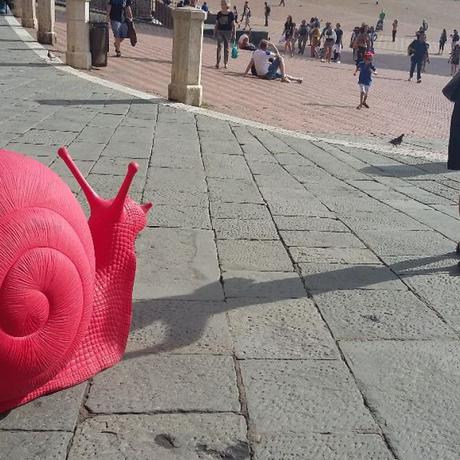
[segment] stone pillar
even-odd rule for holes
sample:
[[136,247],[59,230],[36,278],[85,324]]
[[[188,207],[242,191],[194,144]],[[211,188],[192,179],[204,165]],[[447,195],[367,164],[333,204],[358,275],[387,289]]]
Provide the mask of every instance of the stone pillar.
[[36,28],[37,26],[36,11],[36,7],[35,0],[22,0],[22,26],[28,28]]
[[202,102],[201,69],[202,61],[203,26],[205,16],[204,12],[195,8],[183,7],[173,9],[174,35],[172,57],[172,61],[171,82],[168,88],[168,98],[171,100],[181,102],[189,105],[200,106]]
[[22,6],[23,0],[14,0],[13,7],[13,15],[18,18],[21,18],[22,21]]
[[37,42],[44,44],[54,44],[56,41],[56,36],[54,31],[55,19],[55,0],[38,0],[38,23]]
[[67,41],[66,64],[75,68],[87,70],[91,68],[91,58],[89,42],[89,0],[67,0],[66,5],[67,31]]

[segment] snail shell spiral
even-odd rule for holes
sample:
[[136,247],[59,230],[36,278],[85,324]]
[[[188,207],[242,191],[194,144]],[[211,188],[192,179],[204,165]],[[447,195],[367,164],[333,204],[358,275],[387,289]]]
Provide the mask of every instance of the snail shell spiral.
[[86,333],[92,313],[95,270],[94,251],[91,235],[81,207],[66,184],[51,170],[34,160],[14,152],[0,150],[0,403],[19,398],[49,381],[71,358]]

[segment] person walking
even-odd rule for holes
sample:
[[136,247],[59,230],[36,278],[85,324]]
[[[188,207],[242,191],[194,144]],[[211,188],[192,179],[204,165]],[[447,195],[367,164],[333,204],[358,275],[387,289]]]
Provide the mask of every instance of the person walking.
[[408,49],[408,53],[411,58],[411,63],[409,77],[408,81],[411,81],[413,77],[415,69],[417,69],[417,83],[421,83],[421,72],[424,60],[428,58],[428,47],[425,38],[425,34],[418,34],[416,39],[409,45]]
[[221,10],[217,13],[214,31],[214,35],[217,41],[217,53],[216,68],[218,69],[220,66],[222,51],[222,46],[224,49],[224,68],[227,68],[229,57],[230,42],[235,39],[236,35],[235,30],[235,19],[232,11],[230,11],[230,0],[221,0]]
[[316,26],[316,23],[312,23],[314,24],[310,34],[310,38],[311,58],[319,57],[318,56],[317,48],[319,47],[321,34],[319,27]]
[[292,19],[292,16],[289,15],[286,20],[285,24],[284,25],[283,34],[285,41],[285,53],[289,53],[292,58],[294,54],[293,45],[293,41],[295,28],[295,24]]
[[354,75],[359,71],[359,75],[358,84],[360,88],[360,102],[357,108],[358,110],[363,107],[368,108],[367,99],[369,94],[369,90],[372,82],[372,74],[378,74],[372,62],[373,56],[372,52],[366,52],[363,57],[363,61],[358,63],[355,70]]
[[452,35],[451,33],[451,51],[452,51],[456,44],[459,43],[460,39],[460,37],[457,30],[455,28]]
[[392,24],[392,42],[395,42],[396,40],[397,31],[399,22],[398,23],[398,19],[395,19]]
[[240,24],[238,20],[238,12],[237,7],[235,4],[232,11],[234,16],[235,25],[238,26],[238,30],[240,28]]
[[109,0],[107,14],[110,21],[112,30],[114,37],[114,45],[116,57],[121,57],[121,44],[124,39],[128,37],[128,21],[132,21],[131,0]]
[[306,45],[307,43],[309,32],[309,27],[305,20],[306,19],[302,20],[300,25],[298,29],[298,54],[304,54]]
[[446,29],[443,29],[439,41],[439,49],[438,54],[443,54],[444,48],[447,41],[447,34]]
[[341,28],[341,24],[337,23],[334,31],[336,35],[336,39],[335,44],[333,49],[334,55],[334,61],[339,64],[341,63],[341,56],[343,45],[343,31]]
[[243,30],[251,30],[250,19],[251,21],[251,10],[249,6],[249,2],[245,1],[243,9],[243,11],[241,19],[242,24],[244,20],[244,23]]
[[457,43],[451,53],[449,61],[451,65],[451,76],[453,76],[457,74],[460,58],[460,45]]
[[268,27],[268,19],[270,15],[271,11],[271,9],[267,2],[265,2],[264,5],[264,9],[265,23],[265,27]]
[[325,61],[328,63],[330,63],[332,56],[332,50],[336,40],[336,36],[335,32],[332,28],[331,22],[327,22],[322,34],[320,38],[324,38],[324,59],[320,60],[323,62]]
[[285,0],[280,0],[280,2],[279,6],[281,6],[285,7]]
[[356,64],[363,60],[364,53],[370,49],[371,45],[368,32],[368,26],[364,24],[359,28],[359,32],[355,36],[354,41],[352,46],[355,51],[356,49],[355,57],[356,55]]

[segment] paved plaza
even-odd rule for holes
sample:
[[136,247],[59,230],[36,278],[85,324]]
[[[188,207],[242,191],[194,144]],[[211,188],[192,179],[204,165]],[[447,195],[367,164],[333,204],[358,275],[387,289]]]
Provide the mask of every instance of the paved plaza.
[[460,173],[447,172],[444,161],[401,155],[399,149],[373,150],[306,139],[186,110],[163,101],[142,99],[81,78],[43,60],[28,47],[5,20],[0,17],[0,147],[27,153],[55,170],[77,194],[78,186],[56,155],[57,147],[65,143],[95,190],[106,198],[114,195],[132,158],[141,165],[130,195],[136,200],[154,202],[148,226],[137,240],[138,263],[132,328],[125,358],[119,365],[76,387],[37,400],[0,416],[0,459],[44,459],[162,460],[227,459],[241,460],[322,459],[458,459],[460,455],[460,289],[455,248],[460,232],[457,204],[460,188]]
[[[447,53],[442,57],[434,56],[421,85],[407,82],[409,63],[407,48],[411,38],[402,37],[394,44],[382,38],[376,44],[377,54],[374,61],[380,74],[375,78],[369,99],[370,111],[356,111],[359,100],[358,76],[353,76],[354,66],[348,44],[350,33],[349,28],[345,33],[345,46],[343,64],[328,64],[298,56],[286,59],[288,73],[304,77],[304,84],[282,84],[278,81],[261,81],[256,78],[242,76],[251,56],[251,52],[241,50],[239,59],[230,59],[228,70],[215,70],[216,45],[214,40],[205,37],[203,45],[203,99],[206,107],[227,114],[300,132],[329,136],[336,134],[353,138],[366,139],[369,144],[381,140],[386,142],[402,133],[406,134],[405,144],[413,146],[418,149],[445,153],[447,146],[446,139],[448,135],[452,104],[440,94],[449,79],[450,70]],[[122,46],[122,59],[113,58],[114,52],[111,36],[108,66],[92,70],[87,73],[162,97],[167,97],[167,88],[170,81],[171,67],[172,31],[149,24],[137,23],[138,42],[135,48],[125,41]],[[58,7],[56,29],[58,41],[52,51],[57,57],[65,61],[66,39],[65,10]],[[273,37],[277,41],[280,32]]]

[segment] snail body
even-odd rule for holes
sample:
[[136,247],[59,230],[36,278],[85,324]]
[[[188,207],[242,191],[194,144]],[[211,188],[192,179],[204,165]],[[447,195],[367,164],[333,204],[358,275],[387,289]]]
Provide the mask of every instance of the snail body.
[[152,204],[139,205],[129,198],[128,189],[139,167],[134,163],[129,164],[127,175],[117,196],[111,200],[102,199],[93,191],[76,167],[66,149],[60,148],[59,153],[80,185],[90,205],[91,213],[88,222],[80,205],[68,187],[57,174],[35,160],[15,152],[0,150],[0,413],[30,401],[40,396],[72,386],[117,363],[123,357],[131,321],[132,293],[136,266],[135,237],[146,226],[146,215]]

